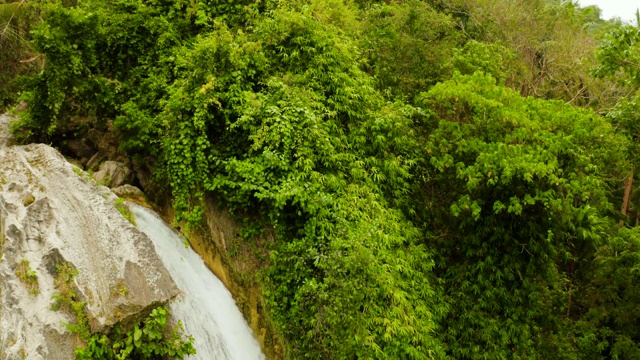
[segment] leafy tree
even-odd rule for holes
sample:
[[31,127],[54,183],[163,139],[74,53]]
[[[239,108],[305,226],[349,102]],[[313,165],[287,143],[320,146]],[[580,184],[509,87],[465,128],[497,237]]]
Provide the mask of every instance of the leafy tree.
[[640,316],[637,305],[640,300],[640,289],[637,285],[638,276],[640,268],[640,244],[638,236],[638,228],[631,229],[621,228],[611,239],[607,244],[599,248],[595,255],[593,263],[583,275],[584,281],[583,295],[576,305],[584,314],[582,318],[576,321],[573,332],[576,344],[583,358],[602,359],[607,358],[630,359],[638,357],[640,353],[640,334],[636,325],[637,320]]
[[361,47],[368,60],[369,73],[376,77],[379,87],[394,97],[406,97],[411,100],[421,91],[425,91],[436,83],[450,77],[451,70],[448,60],[451,56],[459,36],[450,17],[436,11],[426,1],[412,0],[410,1],[397,1],[374,5],[366,9]]
[[19,85],[17,80],[17,76],[29,74],[36,70],[38,63],[38,57],[33,54],[31,47],[28,41],[29,21],[29,13],[22,10],[28,6],[24,1],[8,1],[0,0],[0,111],[15,102],[19,95]]
[[603,216],[612,209],[608,194],[625,167],[625,142],[604,119],[562,103],[523,98],[513,91],[496,85],[492,78],[478,73],[472,76],[456,76],[453,80],[437,85],[423,96],[423,104],[435,111],[425,125],[432,129],[425,143],[426,153],[423,178],[427,179],[420,188],[424,210],[422,217],[428,226],[427,244],[437,250],[437,274],[443,278],[451,308],[439,335],[453,358],[500,358],[504,357],[531,358],[548,351],[549,357],[560,357],[553,348],[570,340],[551,336],[571,307],[574,274],[585,259],[589,259],[602,240],[601,235],[607,227]]
[[462,0],[441,2],[445,11],[456,18],[458,26],[467,38],[489,44],[499,43],[517,56],[501,66],[508,68],[506,85],[526,96],[533,96],[546,99],[560,99],[578,106],[593,107],[599,111],[609,109],[614,105],[620,92],[613,82],[594,78],[590,73],[591,67],[595,64],[594,53],[600,34],[607,29],[607,24],[599,18],[599,13],[596,8],[590,7],[583,8],[570,1],[543,0],[525,1]]
[[[637,67],[640,56],[640,28],[622,25],[612,29],[605,38],[597,53],[598,65],[594,71],[595,75],[602,78],[614,79],[627,92],[621,95],[613,109],[607,114],[614,125],[618,127],[619,132],[631,140],[633,145],[628,152],[633,160],[639,149],[638,140],[640,132],[639,122],[637,111],[640,104],[640,74]],[[626,182],[624,195],[622,199],[621,213],[626,215],[633,187],[634,170],[630,172]],[[636,218],[640,217],[640,205],[636,204]],[[637,161],[633,161],[636,169],[638,167]]]
[[498,83],[509,86],[506,82],[509,72],[514,69],[517,69],[518,65],[513,52],[498,43],[484,43],[474,40],[470,40],[461,47],[454,50],[452,55],[451,66],[458,72],[463,75],[471,75],[478,71],[490,75],[496,79]]
[[640,28],[628,25],[615,28],[607,35],[604,42],[598,51],[599,66],[596,70],[596,74],[600,76],[616,76],[623,83],[636,87],[640,86]]
[[169,90],[172,95],[162,116],[165,124],[171,125],[165,132],[165,165],[178,204],[184,210],[206,190],[220,194],[237,209],[257,209],[275,224],[279,240],[271,256],[272,264],[266,274],[267,294],[274,319],[291,346],[290,353],[293,358],[397,357],[428,358],[441,353],[439,344],[433,337],[435,322],[447,306],[436,302],[429,275],[432,264],[428,251],[416,242],[417,233],[398,211],[389,208],[387,198],[394,202],[406,197],[413,144],[409,113],[415,110],[399,104],[388,104],[374,88],[372,79],[358,67],[358,48],[336,28],[317,19],[307,10],[285,7],[276,10],[254,28],[254,34],[234,33],[223,26],[181,51],[177,59],[178,79]]

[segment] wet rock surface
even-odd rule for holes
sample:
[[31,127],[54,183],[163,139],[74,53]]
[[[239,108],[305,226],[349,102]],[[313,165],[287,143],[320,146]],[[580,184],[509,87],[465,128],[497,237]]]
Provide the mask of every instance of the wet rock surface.
[[[78,345],[76,336],[65,328],[63,324],[74,321],[72,317],[64,312],[51,310],[52,296],[57,292],[55,281],[57,274],[56,265],[66,263],[79,271],[73,283],[79,299],[87,303],[85,309],[92,331],[103,331],[119,321],[126,321],[176,296],[178,291],[173,281],[159,259],[150,240],[121,215],[113,204],[116,197],[107,187],[99,186],[79,169],[73,169],[56,150],[44,145],[9,146],[11,138],[7,130],[9,118],[0,114],[0,359],[73,359],[73,349]],[[37,279],[29,285],[20,276],[19,268],[27,263]]]

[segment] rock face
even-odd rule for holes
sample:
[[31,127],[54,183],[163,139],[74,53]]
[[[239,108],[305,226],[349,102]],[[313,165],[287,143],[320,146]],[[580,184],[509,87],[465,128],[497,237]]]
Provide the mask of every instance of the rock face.
[[133,177],[131,170],[124,164],[119,162],[111,161],[106,161],[100,166],[100,170],[93,175],[93,177],[97,182],[113,188],[118,187],[126,183],[131,181]]
[[[86,175],[71,166],[57,151],[45,145],[7,146],[10,136],[6,133],[7,117],[0,114],[0,359],[73,359],[74,348],[78,345],[76,335],[68,331],[63,324],[75,320],[68,313],[51,310],[52,296],[58,292],[55,283],[57,275],[56,265],[66,263],[78,271],[73,284],[80,300],[86,301],[85,312],[89,320],[92,331],[102,331],[120,321],[125,321],[176,296],[178,291],[173,281],[157,256],[150,240],[121,215],[113,205],[117,197],[106,187],[97,185]],[[34,272],[35,280],[25,281],[24,268],[26,263]]]
[[120,186],[112,189],[113,192],[118,196],[123,198],[144,199],[145,197],[144,193],[138,188],[134,186],[127,184]]

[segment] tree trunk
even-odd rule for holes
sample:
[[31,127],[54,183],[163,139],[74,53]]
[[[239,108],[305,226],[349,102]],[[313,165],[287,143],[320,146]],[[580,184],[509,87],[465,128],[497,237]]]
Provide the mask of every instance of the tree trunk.
[[[630,174],[630,175],[626,183],[624,196],[621,211],[622,215],[626,215],[632,188],[633,181],[633,177],[635,170]],[[624,220],[621,220],[620,223],[621,226],[624,225]]]

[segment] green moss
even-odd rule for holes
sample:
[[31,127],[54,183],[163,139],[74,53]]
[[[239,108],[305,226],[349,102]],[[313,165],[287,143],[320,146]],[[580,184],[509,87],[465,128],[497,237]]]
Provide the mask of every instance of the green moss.
[[120,212],[122,216],[134,225],[136,225],[135,219],[133,214],[132,212],[126,203],[124,199],[120,198],[119,198],[115,201],[114,205],[119,212]]
[[73,166],[72,169],[72,171],[80,177],[86,182],[88,182],[92,180],[92,179],[91,175],[86,172],[78,167],[77,166]]
[[84,178],[84,174],[85,175],[83,171],[79,168],[75,166],[73,166],[72,169],[72,171],[82,178]]

